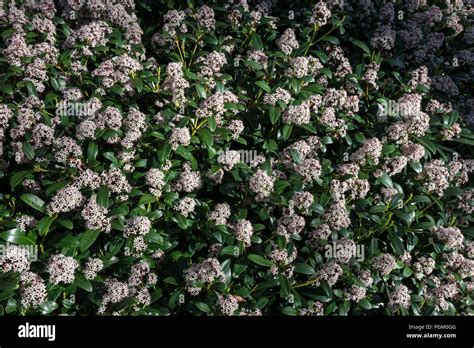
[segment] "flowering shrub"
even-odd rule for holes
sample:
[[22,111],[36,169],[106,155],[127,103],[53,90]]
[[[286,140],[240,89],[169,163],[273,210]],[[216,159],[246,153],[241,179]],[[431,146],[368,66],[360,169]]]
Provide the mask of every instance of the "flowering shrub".
[[5,242],[0,257],[0,312],[9,314],[114,315],[159,315],[176,314],[243,315],[472,314],[474,264],[473,221],[473,151],[472,46],[474,39],[470,1],[403,0],[396,3],[374,0],[342,1],[213,1],[89,0],[7,0],[0,11],[1,51],[0,98],[1,181],[0,208],[0,238]]

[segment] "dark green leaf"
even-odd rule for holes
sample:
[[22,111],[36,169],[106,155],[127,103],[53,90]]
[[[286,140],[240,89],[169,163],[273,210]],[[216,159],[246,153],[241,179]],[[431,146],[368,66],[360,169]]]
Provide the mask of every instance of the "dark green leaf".
[[264,81],[256,81],[255,84],[268,93],[271,93],[271,87]]
[[368,46],[363,42],[356,40],[351,40],[352,44],[362,49],[367,55],[371,55],[371,52]]
[[280,294],[282,298],[286,298],[290,295],[291,291],[291,288],[288,280],[284,275],[280,274],[279,276],[280,288],[281,286]]
[[96,143],[95,142],[91,142],[90,144],[89,142],[87,153],[87,161],[90,162],[94,161],[96,159],[98,152],[98,147]]
[[269,112],[269,114],[270,120],[273,125],[277,123],[277,122],[280,117],[281,113],[278,109],[274,107],[270,107]]
[[88,292],[92,292],[93,288],[91,282],[82,275],[82,274],[77,273],[76,272],[75,277],[73,284],[83,289]]
[[33,160],[35,156],[35,152],[31,144],[27,142],[23,142],[22,147],[24,152],[26,156],[29,160]]
[[202,302],[195,302],[195,306],[200,310],[203,312],[208,313],[212,312],[211,311],[211,309],[206,303]]
[[359,305],[363,308],[368,310],[372,308],[372,305],[370,303],[367,299],[361,299],[363,300],[359,301]]
[[252,46],[257,50],[262,50],[263,48],[263,44],[261,39],[259,35],[255,33],[252,33],[251,38]]
[[327,41],[337,45],[341,44],[340,43],[339,39],[333,36],[327,36],[322,39],[323,41]]
[[45,216],[39,221],[38,226],[38,232],[40,236],[42,236],[48,233],[50,227],[53,221],[53,218],[50,216]]
[[284,307],[283,307],[281,311],[283,314],[291,316],[297,316],[298,314],[297,310],[295,308],[288,306]]
[[40,198],[35,195],[31,194],[22,194],[20,197],[21,200],[33,208],[39,211],[44,213],[45,211],[45,202]]
[[161,149],[161,150],[158,151],[158,158],[160,162],[164,164],[168,158],[168,157],[171,152],[171,146],[169,143],[165,143]]
[[197,131],[201,138],[203,143],[208,147],[212,147],[213,143],[214,143],[214,139],[211,132],[206,128],[201,128]]
[[401,255],[403,254],[405,250],[402,242],[398,236],[396,235],[391,231],[388,232],[389,237],[392,247],[396,253],[396,254]]
[[294,271],[298,273],[309,275],[311,275],[315,274],[315,272],[314,268],[309,265],[302,263],[296,263],[294,264],[295,268]]
[[95,230],[87,230],[87,231],[83,233],[80,237],[80,251],[83,252],[89,248],[95,241],[99,235],[100,233],[99,231]]
[[427,222],[423,222],[414,224],[410,227],[413,229],[429,230],[435,226],[434,222],[428,221]]
[[198,94],[199,97],[203,99],[207,98],[206,97],[206,92],[203,86],[199,84],[196,85],[196,90]]
[[24,179],[33,172],[30,170],[22,170],[24,171],[20,171],[12,175],[10,179],[10,184],[12,191],[18,184],[22,183],[23,179]]
[[40,305],[39,304],[39,308],[41,312],[41,314],[46,315],[51,313],[56,309],[58,308],[58,304],[56,302],[52,301],[47,301]]
[[247,258],[251,261],[257,264],[262,266],[269,267],[273,265],[273,263],[271,260],[267,259],[260,255],[254,254],[249,254]]
[[110,192],[108,188],[104,186],[101,186],[98,190],[97,192],[96,201],[100,206],[107,208],[109,205],[109,200]]

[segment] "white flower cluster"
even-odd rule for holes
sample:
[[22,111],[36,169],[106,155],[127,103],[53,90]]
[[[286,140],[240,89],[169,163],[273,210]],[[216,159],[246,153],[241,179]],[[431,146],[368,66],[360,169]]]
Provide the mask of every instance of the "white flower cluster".
[[3,272],[9,272],[11,271],[21,273],[28,270],[30,267],[30,262],[28,249],[24,247],[13,245],[9,245],[3,252],[0,258],[0,266],[3,270]]
[[193,296],[198,295],[201,291],[203,286],[211,283],[215,281],[223,279],[223,273],[219,261],[215,258],[209,258],[201,262],[194,264],[183,272],[186,283],[186,288],[189,293]]
[[50,274],[49,279],[54,284],[64,283],[65,284],[70,284],[74,281],[75,277],[75,271],[79,266],[79,262],[70,256],[66,256],[62,254],[55,254],[50,257],[46,270]]

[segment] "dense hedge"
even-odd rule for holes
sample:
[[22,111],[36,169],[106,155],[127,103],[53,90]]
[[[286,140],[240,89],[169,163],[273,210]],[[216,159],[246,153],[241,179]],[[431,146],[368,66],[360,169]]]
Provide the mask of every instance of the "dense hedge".
[[474,29],[469,1],[402,0],[395,2],[373,0],[281,1],[239,1],[66,0],[8,1],[0,12],[1,51],[0,66],[0,134],[1,146],[0,237],[5,243],[0,254],[0,314],[98,315],[162,315],[188,313],[198,315],[340,315],[473,314],[474,271],[472,158],[474,146],[472,80]]

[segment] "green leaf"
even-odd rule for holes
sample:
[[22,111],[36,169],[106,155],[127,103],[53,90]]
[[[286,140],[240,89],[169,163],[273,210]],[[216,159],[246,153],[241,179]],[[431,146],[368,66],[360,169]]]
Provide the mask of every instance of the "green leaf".
[[290,295],[291,291],[291,288],[288,279],[284,275],[280,274],[279,276],[279,280],[280,286],[281,287],[280,294],[282,298],[286,298]]
[[37,97],[37,93],[36,88],[32,82],[30,81],[26,81],[26,85],[29,96],[32,96]]
[[351,40],[352,44],[362,49],[367,55],[371,55],[371,52],[368,46],[363,42],[356,40]]
[[436,147],[430,140],[425,137],[426,138],[415,138],[417,141],[418,142],[434,154],[436,153]]
[[0,238],[1,238],[6,241],[14,244],[25,245],[34,245],[35,241],[30,238],[26,237],[25,233],[18,229],[19,228],[16,228],[0,233]]
[[444,195],[447,196],[459,196],[463,194],[464,192],[464,190],[458,187],[450,187],[446,189],[445,188]]
[[163,195],[163,199],[167,204],[172,205],[173,202],[179,198],[179,197],[178,193],[174,192],[167,192]]
[[390,177],[387,173],[384,172],[378,179],[384,186],[388,188],[392,188],[393,187],[393,183]]
[[61,90],[60,89],[61,87],[57,79],[53,77],[50,78],[51,85],[55,91]]
[[114,85],[109,89],[114,93],[120,95],[122,95],[124,91],[122,87],[120,85],[116,84]]
[[91,142],[90,144],[89,142],[87,153],[87,162],[91,162],[95,160],[97,156],[98,152],[98,146],[95,142]]
[[208,313],[212,312],[211,311],[211,309],[206,303],[202,302],[195,302],[195,306],[200,310],[203,312]]
[[240,255],[240,249],[236,246],[235,246],[230,245],[225,247],[221,250],[220,255],[225,255],[234,256],[236,257]]
[[18,184],[22,183],[23,179],[24,179],[33,172],[30,170],[22,170],[24,171],[20,171],[12,175],[10,179],[10,184],[12,191]]
[[471,237],[474,237],[474,226],[470,226],[470,227],[461,228],[463,234]]
[[279,119],[281,114],[280,110],[274,107],[270,107],[269,112],[270,121],[272,125],[276,124],[278,120]]
[[73,223],[70,219],[66,219],[60,218],[59,220],[58,218],[58,223],[62,226],[68,229],[72,229],[74,227]]
[[339,45],[340,43],[339,39],[337,37],[331,36],[327,36],[322,39],[323,41],[327,41],[332,43],[336,45]]
[[158,158],[161,163],[164,164],[168,158],[168,157],[171,152],[171,146],[169,143],[165,143],[162,148],[162,149],[158,151]]
[[414,216],[414,214],[413,213],[409,213],[402,210],[395,210],[393,213],[399,218],[405,222],[406,222],[407,225],[409,225],[412,223]]
[[14,93],[14,89],[13,91],[12,87],[8,86],[1,86],[0,89],[3,93],[7,94],[11,94],[10,95]]
[[258,63],[254,61],[250,60],[246,60],[244,61],[245,65],[246,65],[252,68],[253,69],[257,70],[261,70],[263,69],[262,65],[261,65]]
[[309,124],[301,124],[303,125],[298,125],[298,127],[306,130],[311,133],[316,134],[317,134],[317,131],[315,127]]
[[41,314],[45,315],[49,314],[58,308],[58,304],[56,302],[52,301],[47,301],[38,306],[41,312]]
[[410,267],[406,266],[405,266],[403,270],[403,275],[404,277],[408,277],[413,274],[413,272]]
[[118,160],[113,152],[104,152],[103,154],[102,152],[102,156],[118,166],[119,164]]
[[395,145],[391,144],[386,144],[383,146],[382,153],[382,154],[386,155],[391,153],[395,151],[396,149]]
[[431,199],[428,196],[424,195],[417,195],[410,201],[413,203],[431,203]]
[[12,297],[15,293],[15,291],[13,290],[9,290],[1,292],[0,293],[0,302],[7,299]]
[[83,233],[80,237],[80,251],[83,252],[87,250],[95,241],[101,232],[97,230],[87,230],[87,231]]
[[267,267],[271,267],[273,264],[273,262],[271,260],[267,259],[260,255],[254,254],[249,254],[247,258],[251,261],[259,265]]
[[285,306],[287,307],[283,307],[281,311],[283,314],[291,316],[297,316],[298,314],[297,310],[294,308],[290,306]]
[[256,32],[252,33],[251,38],[252,46],[257,50],[261,50],[263,49],[263,45],[262,41],[260,37]]
[[101,186],[98,190],[97,192],[96,201],[99,205],[103,207],[108,208],[109,204],[109,199],[110,193],[108,188],[104,186]]
[[294,264],[295,268],[294,271],[298,273],[309,275],[311,275],[315,274],[315,272],[314,268],[309,265],[302,263],[296,263]]
[[459,116],[459,113],[455,111],[454,111],[449,114],[449,118],[447,124],[448,127],[452,127],[454,123],[458,120]]
[[199,97],[203,99],[207,98],[206,97],[206,92],[203,86],[199,84],[196,85],[196,90],[198,94]]
[[269,301],[269,299],[264,297],[260,297],[257,302],[255,306],[255,308],[259,309],[263,309],[268,303]]
[[11,272],[7,273],[0,274],[0,290],[5,291],[9,291],[14,290],[18,288],[19,274],[20,273],[16,273]]
[[290,153],[293,161],[294,162],[297,164],[300,164],[301,162],[301,158],[300,154],[297,150],[293,149],[290,149]]
[[320,71],[321,73],[329,78],[332,78],[332,73],[330,69],[326,68],[324,68],[320,69]]
[[208,147],[212,147],[213,143],[214,143],[214,139],[211,132],[206,128],[201,128],[197,131],[201,138],[203,143]]
[[376,205],[374,206],[369,209],[369,213],[373,214],[377,213],[381,213],[385,212],[386,207],[383,205]]
[[210,34],[206,36],[205,39],[206,42],[212,45],[217,45],[219,43],[217,38],[215,34]]
[[42,236],[48,233],[50,227],[53,221],[53,218],[50,216],[45,216],[39,221],[38,226],[38,232],[40,236]]
[[45,213],[46,211],[45,206],[45,202],[40,198],[35,195],[31,194],[21,194],[20,199],[31,207],[41,212]]
[[82,274],[77,273],[76,272],[75,277],[73,284],[87,291],[88,292],[92,292],[93,288],[91,282],[82,275]]
[[255,84],[262,89],[268,93],[271,93],[271,87],[264,81],[256,81]]
[[464,144],[470,145],[474,146],[474,140],[466,138],[456,138],[452,140],[454,142]]
[[61,182],[57,182],[47,187],[45,193],[47,197],[51,196],[52,194],[66,186],[71,182],[68,181],[65,181]]
[[139,201],[139,205],[147,204],[151,203],[155,203],[157,201],[155,196],[151,194],[146,194],[142,196]]
[[143,83],[142,79],[138,76],[136,76],[133,80],[135,88],[137,89],[138,93],[140,93],[143,89]]
[[282,133],[282,138],[283,140],[287,140],[291,134],[294,126],[286,124],[283,126]]
[[329,58],[326,53],[325,53],[321,51],[313,51],[318,58],[320,59],[323,64],[326,64]]
[[207,120],[208,125],[211,132],[215,131],[217,127],[217,123],[214,117],[208,117]]
[[228,102],[224,103],[225,108],[231,110],[239,110],[241,111],[245,110],[245,106],[239,103],[233,103]]
[[425,222],[417,223],[411,226],[412,229],[429,230],[435,226],[435,223],[431,221],[429,221]]
[[394,250],[398,255],[402,255],[403,254],[405,250],[402,242],[398,236],[396,235],[391,231],[389,231],[388,234],[392,247]]
[[430,89],[426,86],[422,85],[417,85],[416,90],[417,92],[428,93],[429,93]]
[[360,307],[361,307],[368,310],[372,308],[372,307],[370,303],[367,299],[362,299],[359,303]]
[[421,172],[423,168],[420,162],[414,162],[410,161],[409,164],[410,167],[417,173],[421,173]]
[[26,156],[29,160],[33,160],[35,156],[35,152],[31,144],[27,142],[23,142],[22,147],[24,152]]

